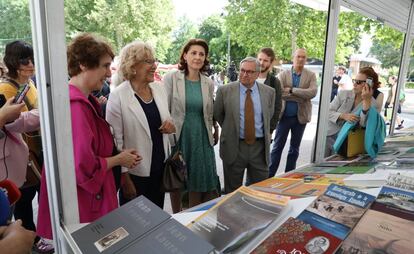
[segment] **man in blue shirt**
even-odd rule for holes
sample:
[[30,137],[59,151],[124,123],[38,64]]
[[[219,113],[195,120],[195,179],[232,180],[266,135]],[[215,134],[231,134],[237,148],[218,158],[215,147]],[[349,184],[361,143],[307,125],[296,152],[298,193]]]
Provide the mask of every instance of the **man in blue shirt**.
[[300,48],[295,51],[293,58],[293,64],[292,68],[279,74],[279,79],[282,86],[282,97],[284,101],[284,107],[282,107],[281,116],[276,133],[271,154],[271,162],[269,168],[269,177],[274,176],[279,166],[282,152],[286,143],[290,131],[291,137],[285,172],[291,171],[296,168],[296,162],[299,155],[299,149],[306,125],[311,120],[312,108],[311,99],[317,95],[316,75],[308,69],[304,68],[307,58],[307,54],[305,49]]
[[223,161],[223,167],[225,186],[225,192],[229,193],[235,190],[242,185],[244,172],[247,168],[247,176],[251,183],[255,183],[266,179],[268,175],[269,155],[271,134],[275,127],[271,125],[271,120],[274,115],[275,91],[273,88],[257,82],[256,81],[260,71],[260,64],[256,58],[248,57],[240,62],[240,70],[239,81],[232,82],[218,89],[214,106],[214,118],[220,125],[222,129],[220,139],[220,156]]

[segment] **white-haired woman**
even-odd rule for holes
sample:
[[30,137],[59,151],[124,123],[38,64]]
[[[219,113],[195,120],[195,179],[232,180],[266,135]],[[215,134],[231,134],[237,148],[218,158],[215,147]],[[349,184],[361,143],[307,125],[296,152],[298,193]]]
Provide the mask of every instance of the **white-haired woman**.
[[167,134],[175,132],[175,128],[169,113],[166,93],[162,84],[154,82],[154,73],[156,69],[156,62],[153,49],[148,43],[136,41],[125,46],[121,51],[119,70],[125,81],[112,92],[107,104],[107,113],[106,118],[112,127],[117,145],[119,150],[127,147],[135,149],[143,159],[134,169],[123,169],[123,181],[119,196],[121,205],[139,195],[143,195],[162,208],[164,203],[164,193],[161,187],[164,163],[169,154],[170,144]]

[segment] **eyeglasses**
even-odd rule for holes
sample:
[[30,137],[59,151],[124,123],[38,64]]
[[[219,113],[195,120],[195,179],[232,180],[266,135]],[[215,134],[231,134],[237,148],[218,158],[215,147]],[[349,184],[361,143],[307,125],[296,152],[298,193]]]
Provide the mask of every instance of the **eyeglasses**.
[[358,85],[365,83],[366,83],[366,80],[362,80],[352,79],[352,82]]
[[240,75],[245,75],[250,76],[256,73],[256,71],[248,70],[241,69],[240,71]]
[[141,62],[145,63],[149,65],[153,65],[153,64],[158,62],[154,59],[146,59]]
[[33,58],[29,57],[26,58],[20,59],[19,58],[19,62],[20,64],[25,66],[30,64],[30,61],[34,66],[34,62]]

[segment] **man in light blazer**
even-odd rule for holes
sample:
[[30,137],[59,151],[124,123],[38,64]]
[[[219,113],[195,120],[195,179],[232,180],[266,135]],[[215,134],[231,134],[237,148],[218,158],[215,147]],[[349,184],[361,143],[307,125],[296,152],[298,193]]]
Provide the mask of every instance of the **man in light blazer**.
[[[242,185],[243,178],[245,169],[247,169],[247,175],[251,183],[255,183],[268,178],[269,149],[271,138],[271,134],[275,127],[271,125],[271,120],[274,115],[275,92],[273,88],[256,82],[258,76],[260,71],[260,64],[255,57],[247,57],[240,62],[240,70],[239,81],[233,82],[219,88],[217,92],[216,99],[214,105],[214,118],[220,125],[222,129],[220,139],[220,156],[223,161],[223,165],[225,188],[225,192],[229,193],[235,190]],[[245,108],[246,99],[249,95],[253,102],[254,126],[253,135],[247,143],[246,135]]]
[[290,131],[291,133],[290,146],[286,164],[285,173],[296,168],[296,162],[299,155],[299,149],[306,125],[311,120],[312,112],[312,108],[311,99],[317,95],[316,75],[308,69],[304,68],[307,58],[306,49],[300,48],[295,51],[293,58],[293,64],[292,68],[279,74],[279,79],[282,86],[282,93],[283,103],[280,118],[275,137],[271,154],[271,161],[269,169],[269,177],[274,176],[279,166],[282,152],[286,143]]

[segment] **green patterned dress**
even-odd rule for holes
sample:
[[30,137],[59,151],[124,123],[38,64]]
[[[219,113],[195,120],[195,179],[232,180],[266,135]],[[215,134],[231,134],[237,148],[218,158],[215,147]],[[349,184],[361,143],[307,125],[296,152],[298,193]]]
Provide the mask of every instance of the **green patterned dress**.
[[188,183],[187,185],[188,191],[199,192],[205,192],[215,190],[217,186],[218,177],[217,176],[214,149],[210,144],[207,130],[205,125],[203,113],[203,102],[200,81],[190,81],[186,79],[185,82],[186,112],[184,121],[178,144],[183,153],[184,158],[187,164],[188,174]]

